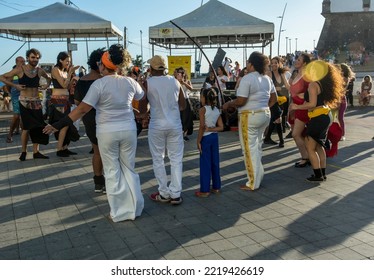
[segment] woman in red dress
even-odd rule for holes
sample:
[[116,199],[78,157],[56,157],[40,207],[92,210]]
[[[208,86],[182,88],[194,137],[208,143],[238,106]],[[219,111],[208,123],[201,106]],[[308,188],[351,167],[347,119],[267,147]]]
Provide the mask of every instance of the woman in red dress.
[[[292,128],[292,136],[298,148],[301,155],[301,160],[295,163],[295,167],[300,168],[305,167],[310,164],[308,155],[304,140],[304,131],[305,127],[309,120],[308,111],[303,109],[304,110],[295,110],[290,113],[289,120],[291,124]],[[298,74],[293,74],[289,81],[291,98],[293,103],[300,105],[304,103],[304,94],[308,88],[309,83],[303,79],[305,66],[311,61],[309,56],[307,54],[301,53],[295,62],[294,67]]]

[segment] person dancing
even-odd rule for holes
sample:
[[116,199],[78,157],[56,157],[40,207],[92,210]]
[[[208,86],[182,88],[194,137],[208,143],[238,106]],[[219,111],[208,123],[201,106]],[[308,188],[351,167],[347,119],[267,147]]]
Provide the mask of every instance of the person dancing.
[[[33,159],[48,159],[49,157],[44,155],[39,152],[39,144],[47,145],[49,142],[49,136],[42,133],[42,130],[45,126],[42,109],[42,101],[39,96],[39,89],[44,90],[48,88],[51,82],[49,75],[44,70],[38,66],[41,55],[40,51],[34,48],[32,48],[26,52],[27,65],[22,65],[0,76],[0,81],[8,85],[17,89],[20,93],[19,101],[20,107],[20,114],[23,127],[21,136],[22,150],[19,160],[22,161],[26,161],[27,151],[27,145],[29,137],[30,136],[33,146]],[[45,78],[47,82],[44,86],[39,85],[41,76]],[[13,83],[13,78],[18,75],[18,84]]]
[[[10,94],[11,92],[11,99],[13,110],[13,116],[11,120],[10,125],[9,133],[7,137],[6,142],[9,143],[13,142],[13,137],[14,131],[18,132],[19,134],[20,127],[22,127],[20,116],[20,112],[19,101],[20,91],[18,91],[15,87],[11,87]],[[24,65],[25,65],[25,59],[21,56],[20,56],[15,59],[16,65],[15,64],[13,68],[18,68]],[[13,83],[15,84],[19,84],[18,80],[18,76],[14,76],[13,79]]]
[[[295,168],[301,168],[305,167],[310,164],[307,150],[305,146],[304,135],[305,126],[309,120],[307,110],[299,108],[290,113],[289,121],[292,127],[292,136],[301,155],[301,160],[295,163]],[[293,103],[299,105],[304,104],[304,94],[308,87],[309,83],[303,78],[306,65],[310,63],[310,58],[307,54],[303,53],[298,56],[295,62],[294,66],[297,71],[297,74],[292,76],[289,81],[291,98]]]
[[104,77],[96,80],[90,87],[85,97],[76,109],[71,112],[71,113],[52,125],[47,125],[43,131],[47,134],[52,133],[68,125],[72,125],[74,121],[82,117],[94,107],[96,110],[96,132],[105,175],[105,184],[110,210],[109,219],[114,222],[118,222],[128,220],[132,220],[141,215],[144,205],[144,199],[141,192],[140,179],[138,174],[135,170],[135,156],[137,145],[137,133],[134,114],[132,107],[132,102],[133,98],[139,100],[144,97],[144,92],[138,82],[131,78],[119,75],[116,72],[118,68],[128,67],[131,62],[131,55],[119,44],[111,46],[108,51],[102,55],[101,60],[98,64],[100,72]]
[[[53,86],[52,95],[50,100],[49,123],[52,124],[70,113],[69,93],[68,89],[72,81],[72,76],[79,66],[72,67],[70,55],[66,52],[60,52],[57,57],[57,63],[52,69],[51,73]],[[55,136],[58,141],[56,155],[60,157],[68,157],[72,155],[78,154],[67,149],[71,139],[77,140],[79,137],[77,130],[74,126],[69,127],[67,126],[55,133]]]
[[[104,172],[103,171],[103,165],[98,145],[98,140],[96,136],[96,123],[95,119],[96,115],[96,109],[92,108],[89,112],[82,117],[83,122],[85,127],[85,131],[92,145],[93,152],[92,163],[94,178],[93,176],[95,186],[94,191],[97,193],[106,193]],[[91,85],[98,79],[102,77],[100,73],[98,63],[100,62],[101,58],[104,53],[104,49],[97,49],[91,53],[89,59],[87,63],[89,65],[90,71],[87,75],[82,76],[78,81],[76,86],[74,95],[75,103],[78,106],[82,101],[85,97]]]
[[239,135],[244,157],[244,161],[246,169],[248,182],[239,189],[253,191],[259,188],[264,175],[264,169],[262,163],[262,138],[265,130],[270,120],[270,107],[277,102],[276,90],[270,77],[266,74],[266,70],[269,64],[269,59],[264,55],[258,52],[253,52],[250,56],[247,62],[247,68],[249,73],[242,78],[237,93],[237,98],[229,102],[224,103],[223,108],[225,110],[232,108],[238,108],[239,116]]
[[339,71],[335,66],[323,61],[313,61],[310,67],[310,73],[318,73],[313,75],[308,79],[312,80],[304,96],[305,102],[302,104],[291,103],[290,108],[292,110],[308,110],[308,116],[310,120],[307,125],[305,143],[314,174],[305,179],[310,182],[321,182],[327,179],[326,176],[326,157],[325,146],[328,128],[332,120],[332,116],[330,112],[331,108],[336,107],[345,93],[344,88],[344,83],[343,78]]

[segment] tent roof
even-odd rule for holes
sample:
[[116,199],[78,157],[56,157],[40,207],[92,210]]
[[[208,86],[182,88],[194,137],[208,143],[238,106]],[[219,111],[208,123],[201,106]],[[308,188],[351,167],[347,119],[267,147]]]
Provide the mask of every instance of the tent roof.
[[74,40],[84,39],[91,40],[95,40],[98,38],[112,38],[110,37],[123,38],[122,32],[109,21],[90,13],[72,7],[58,2],[40,9],[9,17],[0,19],[0,36],[3,37],[20,41],[25,40],[30,41],[34,40],[45,41],[53,41],[57,39],[63,40],[65,38],[70,38]]
[[[210,0],[210,1],[193,11],[172,21],[182,28],[203,47],[208,47],[214,45],[226,45],[226,47],[243,47],[253,44],[259,44],[265,46],[274,40],[274,24],[249,15],[233,8],[216,0]],[[186,36],[185,34],[168,21],[163,23],[149,28],[149,43],[169,48],[173,45],[177,48],[193,44]]]

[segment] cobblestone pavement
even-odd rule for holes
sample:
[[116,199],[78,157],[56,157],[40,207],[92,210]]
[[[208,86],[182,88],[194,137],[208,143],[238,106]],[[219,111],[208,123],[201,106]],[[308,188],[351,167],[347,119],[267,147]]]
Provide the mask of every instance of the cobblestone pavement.
[[48,146],[40,148],[42,152],[50,156],[50,160],[33,160],[30,148],[26,162],[19,162],[20,146],[20,136],[16,135],[12,144],[5,142],[10,114],[0,113],[0,259],[174,259],[269,259],[274,260],[325,259],[374,259],[374,140],[374,115],[373,108],[354,107],[347,110],[346,117],[346,140],[339,142],[339,155],[328,160],[327,181],[320,184],[307,183],[305,179],[313,171],[309,168],[296,169],[292,166],[299,156],[293,141],[287,138],[284,148],[265,145],[263,160],[266,172],[262,188],[256,192],[243,192],[238,187],[246,181],[237,132],[230,131],[219,134],[223,191],[221,195],[212,195],[208,198],[196,198],[193,193],[199,186],[198,154],[196,148],[196,130],[185,146],[183,186],[183,204],[179,206],[155,203],[148,198],[149,194],[157,190],[147,140],[147,130],[139,136],[136,167],[140,175],[145,201],[145,207],[142,216],[134,221],[112,223],[106,217],[109,212],[106,196],[94,193],[89,140],[85,137],[70,146],[78,155],[59,159],[55,154],[56,142],[53,138]]

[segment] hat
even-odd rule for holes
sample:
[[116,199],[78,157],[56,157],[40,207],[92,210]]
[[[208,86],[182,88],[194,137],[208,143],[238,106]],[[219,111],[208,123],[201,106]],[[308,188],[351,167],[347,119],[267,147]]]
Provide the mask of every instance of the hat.
[[167,69],[165,60],[164,59],[164,58],[158,55],[156,55],[147,61],[153,69],[158,70],[162,70]]

